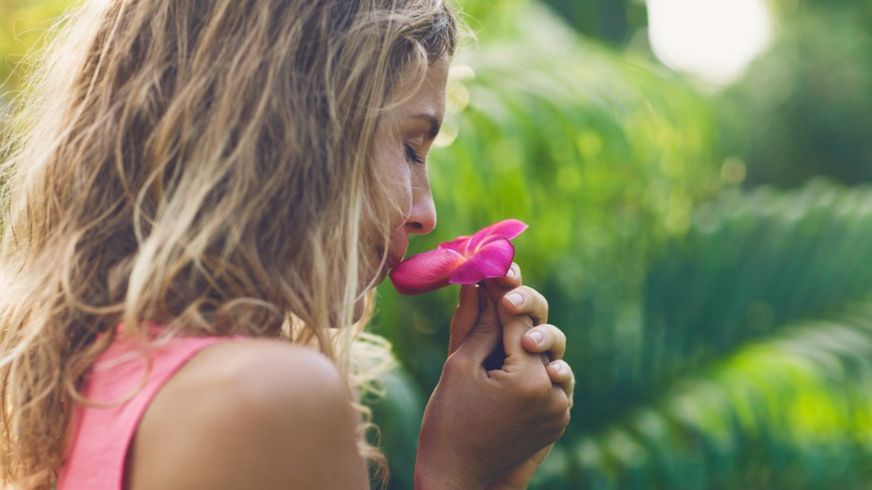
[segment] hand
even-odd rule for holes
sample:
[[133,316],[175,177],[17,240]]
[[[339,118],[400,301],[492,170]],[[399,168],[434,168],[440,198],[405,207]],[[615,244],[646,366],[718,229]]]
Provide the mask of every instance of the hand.
[[[456,341],[443,369],[442,376],[426,408],[422,424],[416,467],[416,488],[485,488],[525,465],[563,434],[569,418],[567,391],[554,385],[538,354],[530,354],[521,346],[523,334],[534,325],[529,315],[514,315],[498,305],[484,289],[471,286],[462,289],[460,311],[475,309],[472,323],[454,323],[465,328],[463,342]],[[500,346],[505,355],[501,366],[487,370],[485,363]]]
[[[526,314],[530,316],[535,327],[528,330],[522,338],[522,345],[526,351],[543,355],[543,360],[547,356],[547,370],[552,381],[562,387],[567,393],[571,407],[573,403],[575,380],[571,367],[563,359],[566,349],[566,335],[557,327],[547,323],[549,310],[548,302],[539,292],[522,284],[522,277],[520,269],[514,262],[509,272],[505,277],[484,281],[488,292],[495,301],[501,301],[501,305],[511,314],[520,315]],[[451,341],[459,345],[465,337],[462,332],[469,332],[470,307],[463,310],[459,307],[452,322]],[[516,305],[506,298],[510,293],[517,293],[521,298],[521,303]],[[449,345],[449,353],[454,352]]]
[[[506,277],[485,281],[485,285],[491,297],[511,313],[529,315],[535,327],[526,332],[522,339],[522,345],[529,353],[543,353],[547,355],[547,371],[553,383],[560,386],[567,394],[570,410],[573,403],[574,377],[570,366],[563,359],[566,347],[566,335],[554,325],[544,324],[548,317],[548,302],[539,292],[527,287],[520,287],[522,283],[520,269],[517,264],[513,264]],[[497,481],[490,485],[490,489],[525,489],[535,471],[550,452],[553,447],[552,443],[512,470]],[[449,352],[453,352],[463,341],[475,322],[475,317],[478,313],[471,301],[463,301],[463,296],[452,323]],[[517,306],[504,297],[509,293],[517,293],[522,300]],[[461,295],[471,293],[462,291]],[[534,334],[540,334],[538,340]]]

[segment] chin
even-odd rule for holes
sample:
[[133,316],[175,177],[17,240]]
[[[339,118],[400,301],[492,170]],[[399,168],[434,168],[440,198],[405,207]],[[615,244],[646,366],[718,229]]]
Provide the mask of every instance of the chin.
[[[366,299],[365,296],[356,302],[354,306],[353,317],[353,322],[358,322],[363,316],[365,309],[365,303]],[[374,288],[383,281],[387,274],[386,270],[381,272],[376,282]]]
[[[372,288],[376,287],[382,283],[388,275],[389,272],[395,264],[402,260],[403,254],[399,254],[399,257],[388,257],[388,263],[384,265],[373,284]],[[365,297],[357,301],[354,306],[353,317],[353,322],[358,322],[363,316],[365,309]]]

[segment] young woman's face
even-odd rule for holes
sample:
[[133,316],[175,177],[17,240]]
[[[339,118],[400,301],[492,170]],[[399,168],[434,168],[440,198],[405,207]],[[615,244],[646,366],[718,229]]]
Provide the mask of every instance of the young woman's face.
[[[420,88],[410,97],[404,97],[402,103],[392,107],[381,119],[375,137],[375,147],[376,165],[386,190],[399,203],[404,214],[391,223],[392,232],[390,237],[387,264],[379,273],[378,282],[382,281],[390,269],[403,259],[408,248],[408,234],[426,234],[432,231],[436,224],[436,213],[430,187],[427,166],[424,162],[444,117],[446,88],[449,64],[446,56],[432,63]],[[377,258],[381,251],[374,249]],[[362,302],[356,309],[362,311]]]

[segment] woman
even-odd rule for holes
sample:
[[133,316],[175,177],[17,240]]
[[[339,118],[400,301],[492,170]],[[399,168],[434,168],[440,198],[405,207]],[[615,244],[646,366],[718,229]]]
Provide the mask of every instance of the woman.
[[[424,160],[442,119],[449,59],[456,44],[456,19],[442,0],[117,0],[88,3],[69,19],[34,80],[35,94],[23,100],[3,172],[6,183],[0,268],[0,374],[3,380],[2,472],[5,485],[20,488],[222,489],[227,488],[367,488],[366,460],[384,469],[384,457],[364,439],[370,413],[357,401],[390,357],[385,341],[361,331],[372,308],[373,288],[405,254],[408,235],[431,232],[436,218]],[[420,488],[523,488],[568,422],[573,375],[564,361],[543,365],[543,352],[559,360],[566,345],[562,332],[545,322],[548,307],[541,295],[521,284],[518,267],[507,277],[464,288],[452,325],[451,351],[422,421],[415,478]],[[503,367],[484,370],[485,358],[504,350]]]

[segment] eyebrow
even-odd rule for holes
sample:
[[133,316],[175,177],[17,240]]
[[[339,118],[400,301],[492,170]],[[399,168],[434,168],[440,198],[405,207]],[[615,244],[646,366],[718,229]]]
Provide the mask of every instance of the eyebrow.
[[430,140],[435,139],[439,132],[441,127],[441,121],[435,115],[428,113],[421,113],[410,116],[410,118],[423,120],[429,123],[430,127],[430,130],[428,134]]

